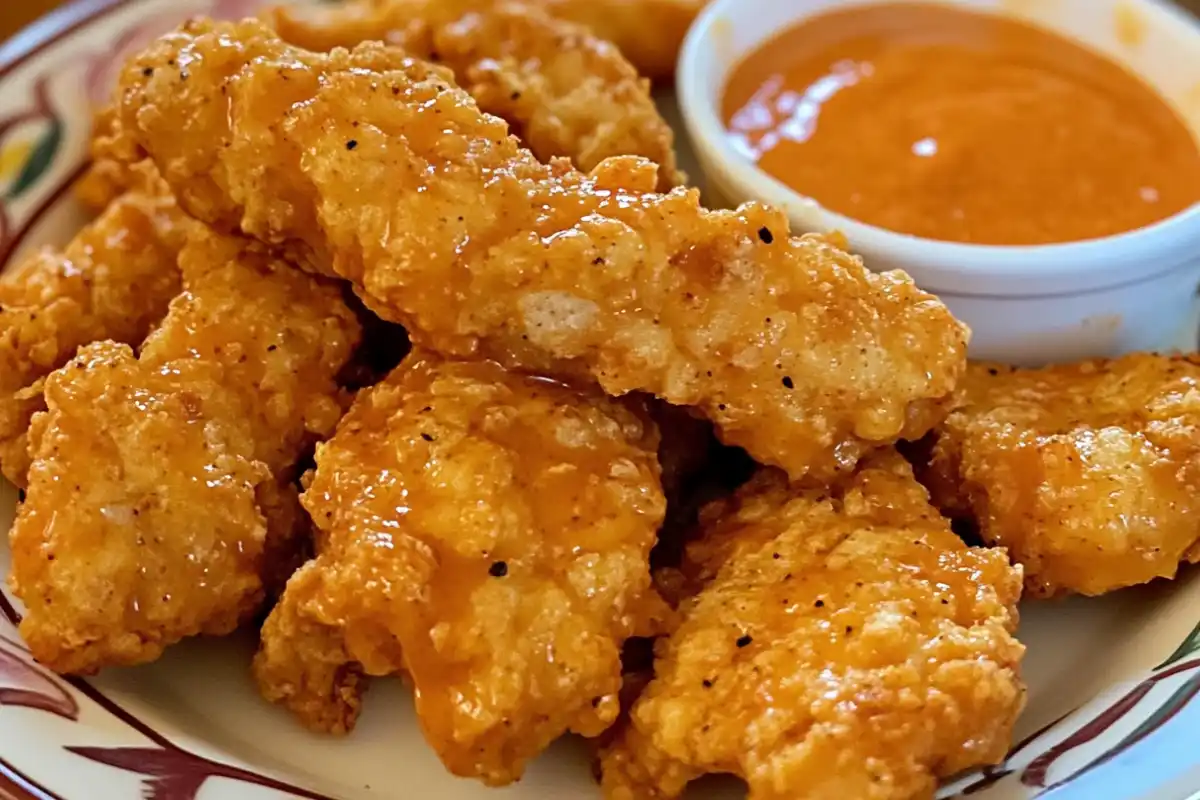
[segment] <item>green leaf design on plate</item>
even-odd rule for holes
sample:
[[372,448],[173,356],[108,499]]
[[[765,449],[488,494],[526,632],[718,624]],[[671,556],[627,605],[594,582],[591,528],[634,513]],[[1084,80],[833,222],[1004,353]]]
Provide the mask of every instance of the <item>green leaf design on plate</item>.
[[1165,661],[1158,665],[1155,669],[1160,670],[1200,650],[1200,624],[1198,624],[1181,644]]
[[5,200],[15,200],[36,183],[52,164],[63,139],[63,125],[57,117],[50,117],[50,126],[31,151],[14,182],[5,195]]

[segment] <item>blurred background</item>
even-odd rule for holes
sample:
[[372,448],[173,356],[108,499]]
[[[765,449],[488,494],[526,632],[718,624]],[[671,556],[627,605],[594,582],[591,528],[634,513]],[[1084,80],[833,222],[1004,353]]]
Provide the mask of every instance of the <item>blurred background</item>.
[[[70,0],[0,0],[0,41],[4,40],[40,16],[66,3]],[[1175,0],[1182,5],[1200,16],[1200,0]],[[103,0],[83,0],[90,5],[99,4]]]

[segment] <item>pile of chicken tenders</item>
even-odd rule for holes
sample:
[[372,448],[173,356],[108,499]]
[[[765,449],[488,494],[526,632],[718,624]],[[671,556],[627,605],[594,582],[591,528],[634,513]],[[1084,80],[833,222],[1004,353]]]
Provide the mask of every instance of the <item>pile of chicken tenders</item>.
[[[498,786],[518,780],[529,761],[568,732],[593,739],[604,795],[612,800],[673,798],[707,772],[740,776],[753,798],[930,798],[943,777],[1004,758],[1024,697],[1016,604],[1021,596],[1095,595],[1165,577],[1200,557],[1200,359],[1148,355],[1029,371],[967,361],[968,329],[903,273],[872,273],[834,237],[792,235],[783,211],[756,203],[709,211],[675,165],[671,131],[652,104],[649,79],[669,77],[676,44],[700,1],[646,0],[637,19],[580,9],[621,3],[355,0],[338,6],[279,8],[240,23],[194,19],[132,58],[96,127],[92,167],[79,192],[98,214],[65,248],[33,254],[0,276],[0,467],[24,493],[12,533],[12,589],[26,608],[20,632],[41,663],[70,675],[151,661],[180,639],[262,627],[253,673],[262,694],[313,730],[342,735],[354,729],[370,679],[396,675],[412,686],[424,735],[450,772]],[[653,639],[653,661],[627,656]],[[973,547],[950,530],[971,527]]]

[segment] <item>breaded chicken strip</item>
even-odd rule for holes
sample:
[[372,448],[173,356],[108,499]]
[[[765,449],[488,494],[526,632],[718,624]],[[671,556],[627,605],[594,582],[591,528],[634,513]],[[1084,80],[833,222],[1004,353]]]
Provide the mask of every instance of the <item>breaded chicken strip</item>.
[[338,386],[338,376],[352,358],[361,338],[361,324],[342,299],[339,287],[299,274],[238,239],[219,236],[198,226],[178,261],[187,283],[186,291],[171,304],[172,311],[159,331],[144,344],[141,361],[150,365],[169,364],[189,358],[223,364],[225,385],[240,393],[253,438],[253,457],[266,466],[273,480],[259,487],[259,500],[269,528],[262,574],[269,595],[275,596],[302,561],[312,532],[311,521],[299,504],[297,461],[309,455],[317,441],[330,437],[351,399]]
[[270,9],[265,15],[285,40],[310,50],[329,50],[335,46],[352,47],[366,40],[380,40],[402,47],[409,55],[441,63],[452,70],[483,111],[502,117],[540,160],[566,156],[581,170],[590,170],[608,156],[641,155],[660,165],[659,188],[668,190],[686,180],[675,168],[672,130],[658,112],[645,81],[611,44],[592,36],[585,27],[553,18],[532,4],[481,2],[477,0],[355,0],[333,6],[285,5]]
[[584,25],[596,35],[616,45],[642,75],[656,82],[672,79],[683,41],[694,20],[709,0],[528,0],[555,16]]
[[407,327],[418,345],[451,356],[492,358],[511,368],[597,382],[611,395],[645,390],[674,404],[694,406],[716,423],[721,438],[798,477],[826,478],[853,468],[859,458],[900,438],[919,438],[945,415],[943,406],[965,364],[966,330],[936,298],[919,290],[904,273],[874,274],[825,237],[790,237],[785,213],[752,203],[736,211],[705,211],[695,190],[656,194],[654,166],[636,158],[608,159],[588,176],[559,161],[544,166],[450,82],[448,73],[375,44],[321,56],[286,45],[260,23],[221,24],[194,20],[135,59],[123,73],[122,126],[156,161],[188,210],[225,230],[241,229],[318,271],[350,279],[370,309]]
[[104,666],[140,663],[156,659],[166,646],[188,635],[228,633],[258,608],[264,593],[259,573],[267,528],[256,497],[256,488],[271,479],[264,465],[253,459],[252,435],[237,396],[224,385],[220,365],[189,359],[167,369],[140,364],[128,346],[103,341],[84,347],[73,361],[47,378],[45,395],[49,411],[36,416],[31,433],[33,461],[27,496],[9,535],[12,553],[11,588],[27,607],[19,631],[37,660],[59,673],[91,673]]
[[[524,35],[554,28],[541,21],[548,16],[575,23],[594,35],[572,40],[574,45],[593,51],[583,57],[594,59],[599,47],[612,43],[631,64],[630,70],[657,81],[672,77],[679,50],[688,28],[707,0],[526,0],[519,4],[510,4],[508,15],[519,13],[529,18]],[[371,39],[409,47],[413,32],[420,29],[422,21],[436,15],[460,17],[475,11],[486,17],[497,4],[492,0],[349,0],[333,6],[280,5],[267,10],[264,15],[285,40],[310,50],[327,51],[337,47],[351,47]],[[549,57],[549,68],[542,71],[548,76],[557,72],[553,65],[561,62],[562,54],[549,52],[540,44],[527,51],[518,40],[515,48],[499,39],[485,46],[505,49],[522,60]],[[610,55],[603,56],[608,65],[616,62]],[[481,100],[480,105],[488,112],[495,113]],[[652,154],[628,151],[655,159]],[[529,63],[522,69],[539,68]],[[571,29],[562,25],[557,30],[566,31]]]
[[621,681],[621,644],[631,636],[653,634],[669,611],[651,587],[648,560],[665,507],[655,454],[658,433],[647,415],[597,394],[583,394],[549,380],[515,375],[490,362],[446,362],[418,351],[378,386],[364,390],[332,440],[318,448],[317,469],[302,499],[321,531],[317,558],[297,572],[264,626],[255,672],[264,696],[291,709],[311,729],[340,733],[352,728],[361,706],[362,675],[407,674],[415,688],[417,711],[426,737],[451,772],[499,786],[519,778],[527,761],[568,730],[595,737],[616,719]]
[[186,235],[187,221],[149,163],[130,168],[130,177],[141,185],[120,196],[99,218],[84,227],[64,249],[43,248],[0,274],[0,471],[13,483],[23,487],[29,464],[26,435],[33,414],[44,407],[41,394],[41,380],[72,358],[81,345],[105,339],[136,346],[165,315],[170,301],[179,292],[180,280],[176,260]]
[[1200,358],[1136,354],[1113,361],[1095,361],[1036,370],[1021,370],[989,364],[972,364],[962,387],[961,405],[938,430],[933,460],[926,477],[935,501],[953,515],[975,520],[985,542],[1006,546],[1014,560],[1025,567],[1026,590],[1035,597],[1071,593],[1095,595],[1162,577],[1173,578],[1181,561],[1200,561]]
[[76,198],[93,211],[100,212],[127,190],[144,183],[146,176],[139,154],[128,139],[120,135],[120,128],[115,107],[110,106],[100,110],[95,114],[89,148],[90,166],[74,187]]
[[110,342],[92,345],[46,381],[47,411],[35,417],[30,436],[29,488],[10,536],[13,558],[11,586],[28,608],[20,630],[36,658],[59,673],[90,673],[104,666],[141,663],[157,658],[165,647],[189,635],[227,633],[261,606],[265,582],[278,582],[281,562],[289,560],[305,521],[286,479],[307,444],[332,431],[342,407],[334,376],[349,358],[358,336],[357,322],[341,300],[340,289],[199,230],[180,257],[186,289],[136,359],[130,349]]
[[731,500],[715,503],[704,511],[702,537],[689,548],[683,569],[687,584],[697,593],[681,605],[682,624],[672,636],[658,642],[654,678],[632,709],[631,720],[601,759],[604,789],[610,800],[679,797],[687,783],[707,773],[732,773],[748,782],[750,800],[902,800],[932,798],[938,777],[1002,759],[1025,694],[1018,670],[1024,649],[1012,636],[1021,584],[1020,569],[1010,567],[1004,551],[967,548],[956,538],[902,460],[894,454],[866,462],[842,490],[829,494],[790,488],[776,470],[760,473]]
[[339,285],[301,273],[266,255],[259,246],[201,229],[194,232],[178,260],[185,279],[185,291],[172,302],[169,316],[143,346],[140,361],[151,367],[192,359],[222,364],[227,385],[241,394],[254,440],[253,456],[274,474],[288,477],[299,456],[311,450],[315,442],[332,434],[348,403],[337,383],[337,374],[350,360],[362,334],[360,324],[342,298]]

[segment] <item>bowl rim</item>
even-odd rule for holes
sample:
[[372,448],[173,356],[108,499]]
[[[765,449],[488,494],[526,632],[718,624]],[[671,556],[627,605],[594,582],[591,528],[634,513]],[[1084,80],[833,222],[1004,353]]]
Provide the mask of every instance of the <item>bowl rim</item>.
[[[714,57],[716,30],[736,14],[746,17],[743,0],[711,0],[689,31],[677,61],[676,86],[683,121],[695,146],[720,173],[706,176],[723,191],[733,188],[731,201],[758,200],[784,208],[791,217],[810,216],[813,229],[842,231],[857,252],[889,254],[897,263],[919,265],[926,283],[955,285],[974,275],[1018,279],[1026,284],[1021,294],[1032,296],[1079,293],[1144,280],[1175,269],[1200,250],[1200,201],[1151,225],[1101,238],[1039,245],[987,245],[937,240],[889,230],[831,210],[777,179],[737,152],[730,142],[710,85],[701,78],[705,63]],[[1200,58],[1200,20],[1166,0],[1125,0],[1150,12],[1155,23],[1179,27],[1190,36]],[[829,11],[829,6],[813,8],[805,4],[793,4],[792,25]],[[748,51],[737,52],[716,82],[718,99],[731,70]],[[1054,284],[1070,278],[1073,288],[1038,290],[1051,272]],[[833,5],[869,5],[887,0],[832,0]],[[979,296],[1008,295],[1012,292],[964,291]],[[1008,13],[1003,8],[979,13]],[[1193,131],[1200,148],[1200,132]],[[1173,251],[1177,258],[1163,258]]]

